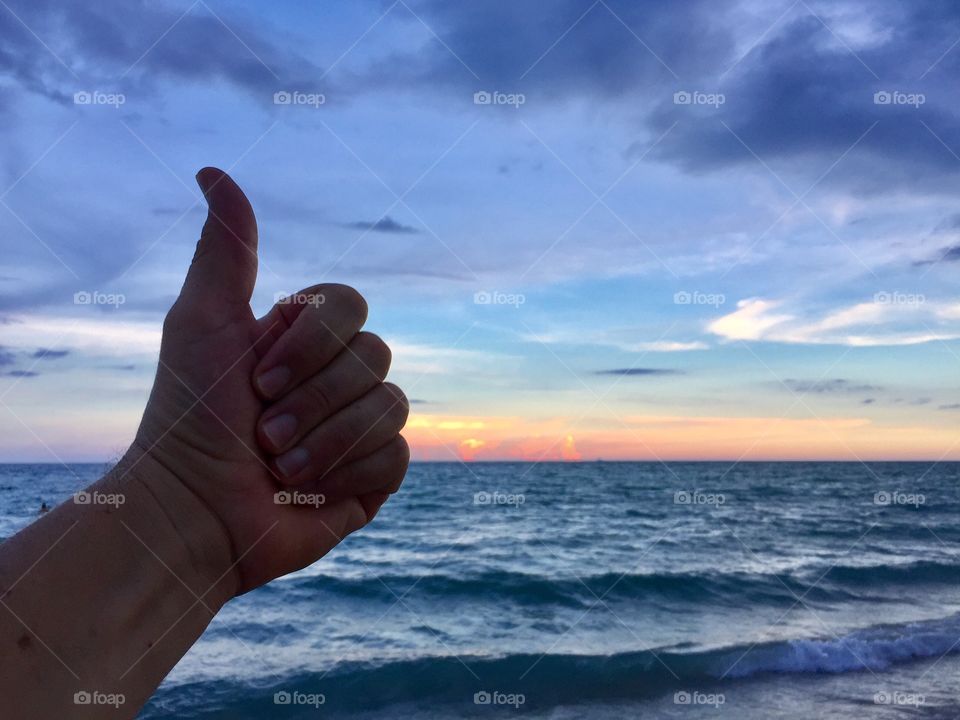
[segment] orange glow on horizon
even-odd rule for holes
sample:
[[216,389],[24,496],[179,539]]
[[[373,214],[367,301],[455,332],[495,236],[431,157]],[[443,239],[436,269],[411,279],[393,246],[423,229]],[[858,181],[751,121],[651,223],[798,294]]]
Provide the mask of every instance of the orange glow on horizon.
[[517,460],[524,461],[639,460],[922,460],[927,459],[960,460],[960,441],[955,430],[944,426],[884,426],[864,418],[794,418],[643,416],[582,418],[556,417],[536,420],[519,417],[457,417],[421,414],[412,417],[404,433],[410,443],[414,460]]

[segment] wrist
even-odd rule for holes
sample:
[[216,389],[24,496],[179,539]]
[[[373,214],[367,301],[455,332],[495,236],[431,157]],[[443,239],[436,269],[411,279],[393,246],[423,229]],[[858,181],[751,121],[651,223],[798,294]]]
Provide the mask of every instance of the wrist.
[[205,606],[216,611],[237,593],[239,584],[234,554],[230,537],[221,520],[203,500],[153,453],[135,441],[117,465],[100,481],[104,492],[117,492],[133,499],[143,523],[150,528],[149,533],[159,543],[167,557],[161,557],[164,563],[199,596]]

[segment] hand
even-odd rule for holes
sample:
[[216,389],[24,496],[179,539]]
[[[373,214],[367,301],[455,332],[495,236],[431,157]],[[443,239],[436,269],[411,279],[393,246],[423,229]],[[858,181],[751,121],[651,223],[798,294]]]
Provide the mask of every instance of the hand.
[[[237,595],[316,561],[350,533],[369,523],[390,494],[398,489],[407,468],[410,452],[400,433],[408,414],[407,400],[397,387],[383,382],[390,363],[390,350],[377,336],[359,331],[366,318],[366,302],[353,288],[335,284],[313,286],[274,306],[266,316],[256,320],[249,305],[257,274],[257,227],[253,210],[240,188],[222,171],[206,167],[196,176],[210,210],[182,291],[165,319],[157,378],[135,442],[133,463],[157,464],[165,469],[163,480],[154,480],[152,490],[163,506],[169,483],[186,486],[209,511],[197,521],[218,524],[231,548],[233,567],[209,569],[212,582],[218,572],[233,574]],[[164,509],[178,522],[189,522],[174,502]],[[276,495],[285,488],[298,492]],[[300,504],[284,503],[293,496]]]

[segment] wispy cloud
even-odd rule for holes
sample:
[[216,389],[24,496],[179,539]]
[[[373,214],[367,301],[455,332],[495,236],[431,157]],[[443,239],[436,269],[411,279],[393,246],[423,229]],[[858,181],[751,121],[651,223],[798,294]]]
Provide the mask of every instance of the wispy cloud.
[[630,368],[619,368],[598,370],[593,373],[596,375],[633,376],[656,376],[677,375],[684,374],[680,371],[675,369],[632,367]]
[[343,223],[343,227],[351,229],[376,232],[390,234],[419,234],[420,230],[412,226],[402,224],[387,215],[375,221],[358,221]]
[[613,347],[628,352],[644,353],[648,352],[663,353],[696,351],[709,349],[709,345],[701,340],[680,341],[676,340],[638,340],[633,338],[644,335],[643,329],[617,328],[601,330],[585,330],[581,331],[557,330],[543,332],[523,333],[519,336],[525,341],[546,344],[584,345]]
[[25,349],[38,347],[54,338],[79,352],[87,354],[126,358],[132,355],[154,355],[159,352],[161,333],[160,322],[152,323],[136,320],[124,321],[107,317],[98,318],[80,317],[60,317],[45,315],[12,316],[11,322],[4,327],[5,338],[10,347]]
[[56,359],[65,357],[70,354],[70,350],[62,349],[64,350],[57,350],[46,348],[39,348],[30,356],[35,359]]
[[814,380],[785,379],[782,384],[793,392],[805,394],[809,393],[818,394],[849,394],[854,393],[858,394],[878,391],[883,389],[875,385],[854,382],[841,378]]
[[931,265],[942,262],[960,262],[960,245],[955,245],[940,249],[937,254],[929,259],[916,261],[913,265],[922,266]]
[[801,317],[799,309],[789,312],[784,311],[785,302],[754,298],[740,301],[735,311],[708,324],[709,332],[729,340],[743,340],[805,344],[833,344],[857,347],[910,345],[960,337],[960,329],[954,321],[960,318],[956,303],[933,302],[922,299],[912,302],[895,302],[879,301],[862,303]]
[[10,377],[21,378],[30,378],[39,376],[39,372],[28,370],[11,370],[4,373],[3,374]]

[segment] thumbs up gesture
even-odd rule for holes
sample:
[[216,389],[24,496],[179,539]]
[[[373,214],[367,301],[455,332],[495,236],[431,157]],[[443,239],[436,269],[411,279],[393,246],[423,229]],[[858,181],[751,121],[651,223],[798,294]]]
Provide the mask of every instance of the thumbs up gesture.
[[[368,309],[360,294],[345,285],[325,284],[309,287],[276,304],[263,318],[255,318],[249,304],[256,280],[258,235],[254,211],[240,187],[223,171],[205,167],[196,177],[210,209],[181,293],[165,320],[157,377],[135,441],[136,460],[163,469],[163,480],[153,489],[163,503],[164,483],[187,487],[209,513],[201,520],[218,526],[231,550],[232,566],[223,570],[233,579],[237,595],[316,561],[348,534],[366,525],[400,484],[407,469],[409,450],[400,433],[408,414],[408,402],[398,387],[384,382],[391,360],[390,350],[377,335],[361,331]],[[182,507],[164,507],[174,524],[188,525],[198,519],[182,517]]]

